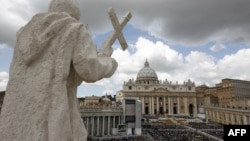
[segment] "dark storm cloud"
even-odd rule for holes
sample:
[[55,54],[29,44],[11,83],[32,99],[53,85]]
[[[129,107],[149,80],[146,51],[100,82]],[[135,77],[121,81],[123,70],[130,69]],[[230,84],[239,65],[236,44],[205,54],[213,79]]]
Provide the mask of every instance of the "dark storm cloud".
[[162,37],[173,41],[177,41],[185,43],[195,43],[206,42],[210,40],[234,40],[238,38],[243,35],[245,38],[249,37],[249,29],[250,20],[247,15],[250,15],[250,1],[244,0],[235,1],[233,0],[193,0],[175,4],[174,8],[169,7],[165,12],[169,13],[164,20],[165,23],[162,29],[162,32],[158,34]]
[[6,24],[8,23],[0,22],[0,44],[7,44],[11,46],[15,45],[14,44],[15,37],[16,35],[15,36],[16,29],[14,29],[14,27],[10,25]]
[[82,10],[90,13],[84,13],[83,18],[85,22],[87,21],[93,32],[103,31],[101,30],[106,28],[106,23],[110,24],[107,17],[107,13],[104,12],[110,5],[117,9],[120,17],[129,9],[133,14],[133,17],[131,23],[139,29],[146,30],[151,34],[164,40],[179,44],[190,45],[204,44],[210,41],[224,42],[225,41],[236,41],[240,39],[243,41],[249,41],[250,29],[250,18],[247,17],[250,15],[250,0],[173,0],[162,0],[148,1],[142,0],[114,1],[102,0],[101,2],[98,0],[93,0],[89,1],[81,1],[81,5],[85,8]]
[[[81,21],[88,25],[91,33],[102,33],[113,29],[112,27],[107,14],[107,9],[112,6],[117,13],[119,20],[128,10],[132,12],[133,17],[130,23],[134,26],[143,30],[147,30],[150,34],[175,44],[194,45],[203,44],[212,41],[220,42],[229,41],[233,42],[238,41],[249,43],[250,35],[250,1],[248,0],[152,0],[148,1],[142,0],[128,0],[124,1],[110,0],[78,0],[82,13]],[[29,7],[30,11],[28,15],[21,11],[20,7],[16,6],[19,12],[15,13],[23,19],[30,19],[32,14],[33,15],[38,12],[47,11],[49,2],[49,0],[39,1],[25,0],[29,2]],[[0,23],[1,24],[0,43],[11,43],[14,39],[14,34],[12,29],[18,29],[9,27],[10,20],[5,20]]]

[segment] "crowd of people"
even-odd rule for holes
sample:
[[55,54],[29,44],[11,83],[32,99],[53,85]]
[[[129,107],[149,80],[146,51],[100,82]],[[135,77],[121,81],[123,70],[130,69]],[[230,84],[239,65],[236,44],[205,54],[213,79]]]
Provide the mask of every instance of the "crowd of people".
[[224,135],[224,129],[223,125],[214,123],[199,123],[191,122],[187,125],[190,126],[192,128],[197,129],[201,131],[209,134],[219,138],[223,139]]
[[[210,137],[213,136],[223,139],[223,126],[218,124],[214,124],[198,123],[192,122],[186,125],[187,126],[177,125],[169,125],[159,122],[156,123],[142,124],[143,134],[149,134],[154,140],[161,141],[190,141],[194,140],[199,141],[212,141],[216,139],[212,138]],[[206,132],[205,133],[209,134],[209,136],[204,135],[206,134],[200,134],[202,133],[196,131]],[[190,127],[195,130],[191,130],[188,128],[186,127]]]
[[224,137],[224,131],[222,130],[213,130],[215,131],[211,130],[201,130],[204,132],[217,137],[223,139]]
[[189,126],[196,129],[223,129],[223,125],[219,124],[211,123],[201,123],[193,122],[189,122],[188,125]]
[[191,131],[187,129],[183,130],[174,130],[176,131],[172,130],[171,131],[167,130],[165,131],[155,130],[149,130],[147,131],[152,137],[155,141],[194,141],[192,140],[201,141],[209,141],[211,140],[207,137],[199,134],[195,132]]
[[88,138],[88,141],[152,141],[148,138],[150,137],[144,136],[114,136],[110,137],[104,137],[100,138],[96,137],[96,138],[94,137]]
[[164,124],[160,122],[156,122],[154,123],[146,124],[142,124],[142,129],[157,129],[155,130],[160,129],[187,129],[185,127],[178,125],[175,124],[171,125]]

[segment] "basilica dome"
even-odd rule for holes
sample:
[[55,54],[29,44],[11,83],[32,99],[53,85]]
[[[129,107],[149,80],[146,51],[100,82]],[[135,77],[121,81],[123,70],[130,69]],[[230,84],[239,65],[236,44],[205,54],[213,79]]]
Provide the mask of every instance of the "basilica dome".
[[137,76],[137,80],[143,80],[147,79],[147,80],[149,79],[154,80],[158,80],[157,74],[156,73],[154,69],[153,71],[152,67],[151,69],[148,62],[147,59],[145,63],[144,62],[144,67],[138,72]]

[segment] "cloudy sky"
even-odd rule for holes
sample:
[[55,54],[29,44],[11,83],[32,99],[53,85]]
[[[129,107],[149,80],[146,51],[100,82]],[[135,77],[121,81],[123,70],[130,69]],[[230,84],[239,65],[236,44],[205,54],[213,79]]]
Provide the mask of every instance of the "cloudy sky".
[[[122,89],[122,83],[132,78],[136,79],[137,73],[143,66],[147,57],[151,68],[156,71],[159,79],[162,80],[179,81],[179,83],[191,79],[197,85],[206,84],[209,86],[213,86],[224,78],[229,78],[246,80],[250,81],[250,17],[250,0],[147,0],[128,0],[124,1],[112,0],[78,0],[81,10],[81,22],[87,24],[93,39],[98,49],[102,43],[110,34],[113,29],[106,10],[112,5],[121,21],[127,11],[131,11],[133,16],[131,20],[124,30],[123,33],[129,45],[129,49],[124,52],[121,49],[118,41],[113,45],[114,51],[112,57],[118,61],[119,66],[116,72],[111,78],[102,80],[91,84],[83,83],[78,89],[78,96],[81,97],[89,95],[102,95],[106,93],[114,95],[117,91]],[[0,17],[0,91],[6,90],[9,74],[9,66],[11,62],[13,50],[15,43],[15,35],[17,30],[28,22],[32,16],[38,13],[47,11],[50,0],[1,0]]]

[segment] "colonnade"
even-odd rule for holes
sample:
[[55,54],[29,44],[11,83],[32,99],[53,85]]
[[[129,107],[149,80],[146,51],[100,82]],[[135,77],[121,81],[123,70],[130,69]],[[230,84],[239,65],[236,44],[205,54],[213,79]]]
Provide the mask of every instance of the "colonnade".
[[118,125],[122,122],[121,120],[122,116],[112,116],[108,115],[98,116],[94,116],[88,115],[90,116],[86,116],[82,117],[84,124],[89,136],[100,136],[111,135],[112,133],[112,128],[117,128]]
[[213,107],[205,107],[206,118],[207,120],[211,120],[222,124],[241,125],[249,125],[250,123],[250,111],[248,110],[238,110],[238,111],[234,109],[227,108]]

